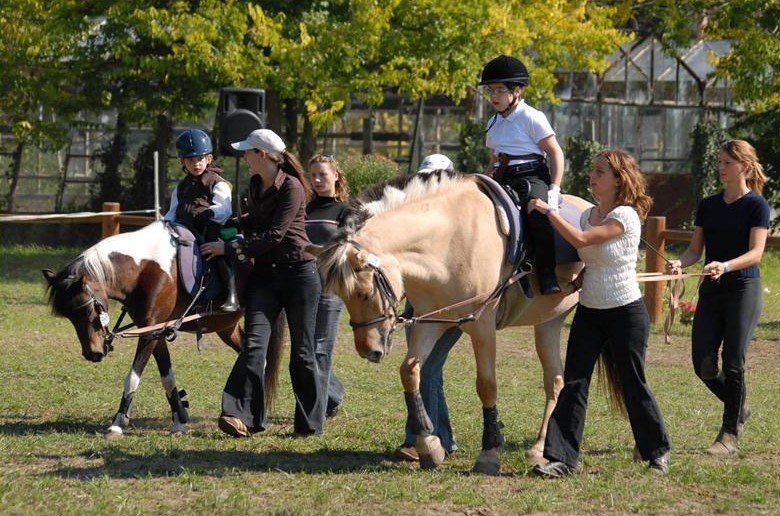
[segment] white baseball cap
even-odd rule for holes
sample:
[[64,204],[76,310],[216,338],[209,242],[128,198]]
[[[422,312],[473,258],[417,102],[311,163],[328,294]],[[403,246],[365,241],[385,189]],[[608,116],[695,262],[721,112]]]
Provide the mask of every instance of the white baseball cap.
[[269,129],[257,129],[250,133],[245,140],[239,142],[231,143],[232,147],[237,150],[242,151],[253,149],[260,149],[274,154],[279,155],[286,149],[285,143],[275,132]]
[[417,172],[420,173],[428,173],[437,170],[454,171],[454,166],[451,160],[446,156],[442,154],[432,154],[427,156],[423,159]]

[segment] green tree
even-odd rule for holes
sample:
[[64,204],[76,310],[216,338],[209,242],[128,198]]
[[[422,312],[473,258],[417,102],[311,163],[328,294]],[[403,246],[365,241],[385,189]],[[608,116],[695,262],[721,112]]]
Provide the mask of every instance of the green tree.
[[61,148],[67,140],[69,122],[81,106],[72,98],[72,86],[75,82],[73,69],[68,61],[70,53],[70,35],[81,30],[85,24],[79,20],[73,20],[65,15],[73,3],[63,0],[53,4],[36,0],[4,0],[0,5],[0,24],[4,28],[0,33],[0,109],[2,125],[9,128],[14,137],[13,149],[9,152],[11,159],[6,175],[8,189],[2,199],[2,209],[12,211],[15,190],[19,177],[23,152],[26,147],[31,145],[44,150],[55,150]]
[[741,116],[737,116],[734,126],[730,128],[731,136],[744,138],[752,142],[756,148],[769,178],[764,194],[776,208],[780,208],[780,142],[780,39],[780,0],[743,0],[739,1],[713,0],[662,0],[628,1],[619,0],[611,3],[638,33],[655,35],[671,50],[688,47],[693,38],[728,39],[731,43],[730,53],[718,59],[714,58],[715,77],[725,79],[734,94],[734,102],[745,110]]
[[[401,95],[413,100],[436,94],[446,94],[458,102],[476,85],[481,66],[498,53],[509,53],[524,59],[533,75],[528,98],[553,100],[554,70],[559,66],[596,70],[606,67],[605,56],[626,39],[626,35],[613,28],[616,9],[584,1],[545,2],[540,0],[488,3],[478,0],[332,0],[287,11],[288,2],[267,2],[262,6],[249,4],[251,57],[251,81],[265,81],[283,100],[288,109],[298,110],[304,121],[304,134],[313,135],[347,106],[353,98],[374,106],[381,104],[387,87],[395,87]],[[298,116],[288,116],[293,122]]]

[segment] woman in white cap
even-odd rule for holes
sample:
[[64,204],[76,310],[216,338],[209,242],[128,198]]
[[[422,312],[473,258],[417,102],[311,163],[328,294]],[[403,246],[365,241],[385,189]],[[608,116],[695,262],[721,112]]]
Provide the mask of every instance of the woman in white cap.
[[298,159],[287,151],[283,140],[270,129],[254,130],[244,141],[231,144],[233,148],[243,152],[251,177],[249,189],[247,213],[240,218],[244,238],[232,241],[227,246],[222,242],[204,244],[201,249],[208,255],[233,254],[238,261],[254,260],[252,272],[247,284],[245,310],[245,335],[244,346],[236,361],[223,390],[222,413],[218,422],[220,430],[234,437],[247,437],[266,428],[264,377],[265,360],[272,329],[282,309],[286,312],[291,343],[290,372],[295,401],[294,433],[299,436],[322,433],[325,418],[322,388],[317,378],[314,337],[318,300],[321,293],[321,283],[315,257],[306,251],[309,242],[305,227],[305,208],[311,190]]

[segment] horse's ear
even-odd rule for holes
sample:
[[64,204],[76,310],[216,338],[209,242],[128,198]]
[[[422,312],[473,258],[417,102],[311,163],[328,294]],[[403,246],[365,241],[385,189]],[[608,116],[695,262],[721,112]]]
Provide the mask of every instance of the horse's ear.
[[47,282],[52,286],[56,285],[55,284],[55,274],[52,270],[48,269],[42,269],[42,273]]
[[315,256],[319,257],[319,256],[324,249],[324,246],[320,245],[313,244],[309,244],[305,249],[307,252]]

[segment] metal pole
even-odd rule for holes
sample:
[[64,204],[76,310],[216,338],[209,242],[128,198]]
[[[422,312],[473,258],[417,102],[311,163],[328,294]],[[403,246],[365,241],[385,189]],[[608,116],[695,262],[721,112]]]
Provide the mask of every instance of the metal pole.
[[160,208],[159,180],[159,154],[156,150],[153,152],[154,170],[154,198],[155,220],[159,221],[161,217]]

